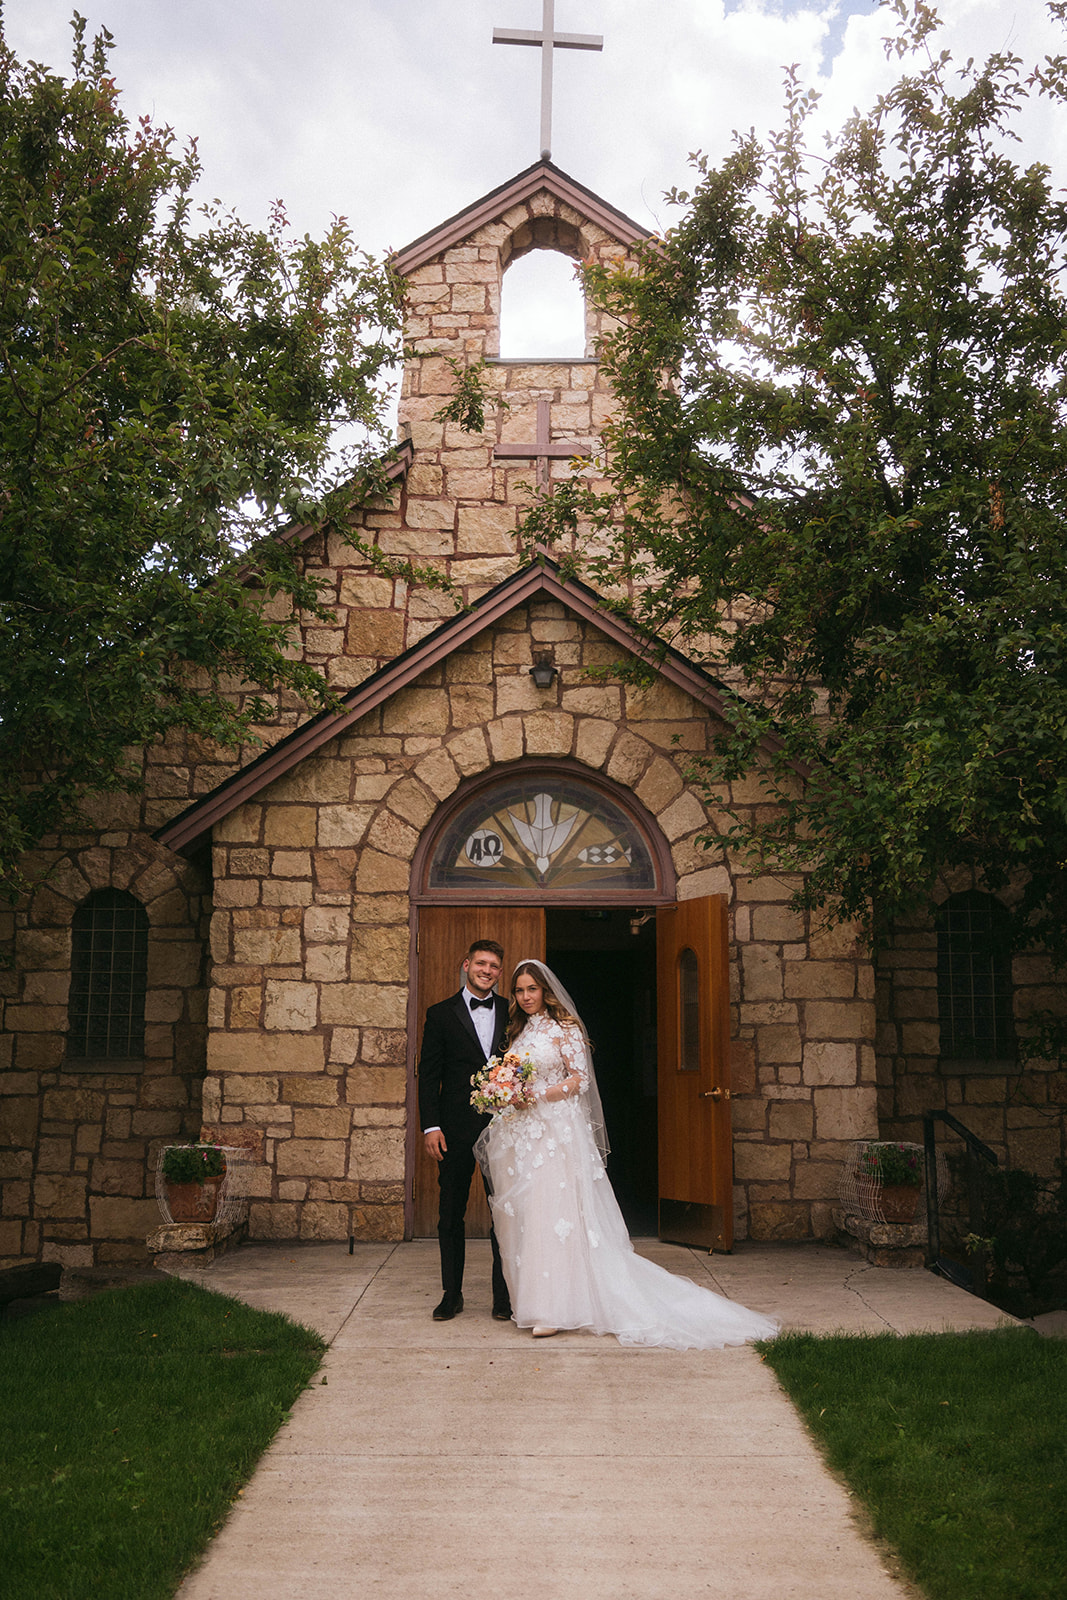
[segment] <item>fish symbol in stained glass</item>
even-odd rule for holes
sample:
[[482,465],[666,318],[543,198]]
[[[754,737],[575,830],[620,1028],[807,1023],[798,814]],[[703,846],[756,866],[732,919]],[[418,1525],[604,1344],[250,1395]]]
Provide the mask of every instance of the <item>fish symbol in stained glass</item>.
[[508,815],[522,844],[534,856],[539,873],[544,874],[551,864],[551,859],[563,846],[571,832],[578,817],[577,811],[568,818],[553,822],[551,817],[552,797],[545,792],[534,796],[534,813],[532,823],[509,809]]

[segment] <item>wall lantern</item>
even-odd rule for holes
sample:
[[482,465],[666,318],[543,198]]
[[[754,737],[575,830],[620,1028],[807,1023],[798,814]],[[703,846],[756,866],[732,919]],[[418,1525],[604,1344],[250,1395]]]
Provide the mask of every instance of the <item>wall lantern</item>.
[[542,689],[550,687],[558,670],[547,653],[538,656],[529,671],[537,687]]

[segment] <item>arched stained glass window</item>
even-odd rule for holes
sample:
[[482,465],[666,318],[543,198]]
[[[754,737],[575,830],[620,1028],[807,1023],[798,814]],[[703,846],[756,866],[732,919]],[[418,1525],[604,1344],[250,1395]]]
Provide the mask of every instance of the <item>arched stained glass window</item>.
[[940,1054],[942,1059],[1009,1060],[1016,1056],[1011,961],[1007,912],[993,896],[975,891],[953,895],[941,907],[937,916],[937,987],[940,1030]]
[[656,876],[649,849],[632,818],[602,792],[576,779],[542,773],[529,776],[516,775],[480,792],[456,815],[439,840],[431,861],[427,887],[433,889],[573,892],[576,898],[593,891],[655,892]]
[[72,924],[72,967],[69,1006],[69,1055],[87,1060],[132,1060],[143,1056],[149,918],[140,902],[124,891],[105,889],[94,892],[75,912]]

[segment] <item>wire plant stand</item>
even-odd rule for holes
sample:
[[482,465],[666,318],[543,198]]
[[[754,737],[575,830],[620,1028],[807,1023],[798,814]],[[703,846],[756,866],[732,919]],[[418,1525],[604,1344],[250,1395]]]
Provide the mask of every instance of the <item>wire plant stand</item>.
[[[845,1213],[869,1221],[892,1225],[895,1219],[888,1215],[883,1203],[883,1192],[886,1187],[880,1177],[864,1170],[864,1157],[869,1147],[890,1144],[904,1151],[916,1153],[919,1173],[924,1174],[925,1154],[924,1145],[896,1140],[864,1140],[852,1142],[842,1168],[838,1195]],[[949,1188],[949,1169],[943,1153],[938,1149],[935,1159],[935,1179],[938,1198],[943,1199]],[[920,1184],[916,1196],[916,1207],[912,1227],[926,1222],[926,1197],[929,1179]]]
[[[217,1192],[213,1217],[203,1219],[220,1233],[228,1233],[241,1222],[245,1220],[248,1197],[250,1193],[253,1153],[247,1148],[228,1146],[215,1146],[224,1155],[225,1171]],[[160,1212],[166,1224],[173,1223],[163,1172],[164,1160],[167,1150],[175,1146],[162,1146],[157,1159],[155,1177],[155,1193]]]

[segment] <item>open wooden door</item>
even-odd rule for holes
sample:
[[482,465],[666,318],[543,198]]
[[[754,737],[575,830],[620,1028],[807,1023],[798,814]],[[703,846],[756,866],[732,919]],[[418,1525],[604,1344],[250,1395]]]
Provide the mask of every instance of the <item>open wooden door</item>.
[[[417,945],[418,979],[418,1036],[414,1048],[420,1048],[422,1024],[427,1007],[457,992],[462,980],[460,966],[472,941],[481,937],[497,940],[506,950],[502,986],[509,981],[514,965],[525,957],[545,959],[545,915],[542,907],[474,907],[426,906],[419,909]],[[437,1165],[425,1152],[421,1131],[415,1142],[413,1234],[417,1237],[436,1236],[438,1201]],[[476,1170],[472,1185],[472,1197],[465,1221],[468,1238],[488,1238],[489,1214],[481,1178]]]
[[662,1240],[725,1250],[732,1249],[732,1155],[729,1066],[729,987],[727,903],[725,897],[712,895],[657,909],[659,1233]]

